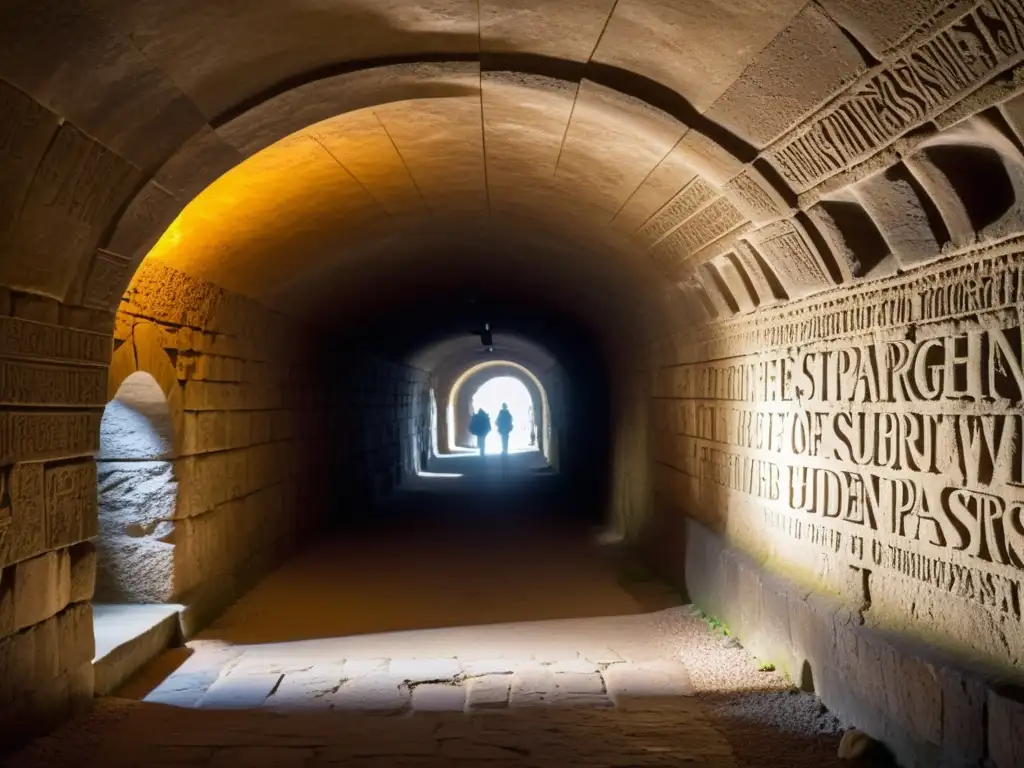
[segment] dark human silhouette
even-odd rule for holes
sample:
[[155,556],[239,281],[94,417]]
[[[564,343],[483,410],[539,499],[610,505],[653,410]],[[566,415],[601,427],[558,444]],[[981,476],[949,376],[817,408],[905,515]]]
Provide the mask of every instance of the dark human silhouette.
[[506,403],[503,403],[499,412],[496,418],[496,423],[497,429],[501,437],[502,447],[502,453],[508,455],[509,440],[510,434],[513,428],[513,419]]
[[481,408],[471,417],[469,428],[471,433],[476,436],[480,455],[484,457],[485,451],[486,438],[491,430],[491,421],[489,415]]

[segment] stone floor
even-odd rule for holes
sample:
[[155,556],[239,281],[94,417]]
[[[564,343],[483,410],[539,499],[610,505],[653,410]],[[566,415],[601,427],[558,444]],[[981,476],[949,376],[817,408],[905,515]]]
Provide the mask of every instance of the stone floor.
[[491,761],[510,766],[702,766],[720,768],[840,766],[836,752],[842,728],[813,697],[796,693],[778,674],[758,671],[758,660],[710,627],[665,586],[632,570],[629,575],[585,526],[497,515],[484,503],[472,516],[446,520],[419,518],[328,541],[273,573],[186,647],[168,652],[93,712],[12,758],[10,768],[37,766],[469,766]]

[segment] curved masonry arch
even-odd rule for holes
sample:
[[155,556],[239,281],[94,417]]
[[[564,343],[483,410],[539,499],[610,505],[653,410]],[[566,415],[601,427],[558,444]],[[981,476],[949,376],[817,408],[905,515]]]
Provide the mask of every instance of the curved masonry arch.
[[133,323],[129,334],[112,355],[108,383],[109,402],[103,412],[97,458],[98,500],[96,602],[113,604],[134,603],[174,603],[179,596],[176,570],[180,557],[175,548],[175,524],[178,502],[178,480],[174,462],[182,455],[185,417],[182,406],[182,392],[171,359],[161,345],[159,330],[153,323]]
[[533,401],[538,430],[538,448],[548,460],[552,459],[549,442],[551,415],[547,393],[540,379],[526,366],[507,360],[494,360],[477,364],[464,371],[453,383],[446,399],[447,443],[449,452],[456,448],[460,439],[467,445],[469,440],[468,423],[468,409],[472,396],[479,388],[492,379],[506,376],[517,379],[527,388]]

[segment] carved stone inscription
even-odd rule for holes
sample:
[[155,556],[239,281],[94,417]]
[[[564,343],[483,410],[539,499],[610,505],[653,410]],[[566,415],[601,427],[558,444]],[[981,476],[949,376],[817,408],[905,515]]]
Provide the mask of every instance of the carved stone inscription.
[[982,83],[991,75],[1018,62],[1024,52],[1024,4],[1019,0],[988,0],[969,13],[938,29],[935,35],[864,78],[796,135],[783,141],[768,154],[782,175],[799,191],[803,191],[855,163],[868,157],[912,128],[930,118]]
[[676,263],[695,253],[702,247],[729,233],[744,222],[744,217],[728,199],[723,197],[718,199],[697,213],[658,243],[652,250],[652,256],[660,264],[667,266]]
[[716,194],[713,188],[698,177],[688,184],[668,203],[648,220],[640,229],[637,234],[646,239],[656,241],[712,200]]
[[[1018,627],[1024,622],[1024,339],[1020,325],[1021,256],[981,258],[873,293],[883,303],[865,303],[857,295],[805,307],[816,319],[803,336],[761,337],[804,340],[798,344],[749,346],[746,354],[664,368],[655,382],[661,416],[660,460],[691,480],[680,485],[686,506],[713,515],[743,498],[741,526],[757,531],[768,528],[844,562],[967,601]],[[953,271],[962,274],[958,282],[944,279]]]

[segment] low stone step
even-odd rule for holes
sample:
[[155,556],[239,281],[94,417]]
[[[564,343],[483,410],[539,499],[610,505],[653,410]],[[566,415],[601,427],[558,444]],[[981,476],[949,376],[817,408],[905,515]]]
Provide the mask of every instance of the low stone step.
[[95,677],[95,696],[110,696],[142,668],[169,648],[182,646],[183,642],[180,614],[183,606],[172,604],[94,604],[93,609],[96,649],[93,662]]

